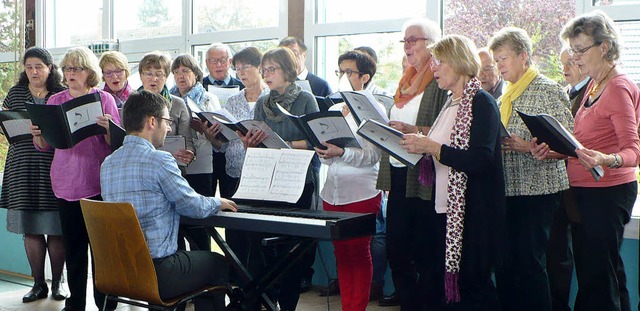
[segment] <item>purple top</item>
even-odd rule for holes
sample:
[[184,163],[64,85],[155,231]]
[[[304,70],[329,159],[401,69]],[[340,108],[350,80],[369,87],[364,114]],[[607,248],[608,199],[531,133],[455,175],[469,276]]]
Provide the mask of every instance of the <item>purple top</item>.
[[[90,137],[80,142],[71,148],[67,149],[55,149],[54,156],[50,172],[52,188],[56,197],[69,201],[77,201],[83,198],[87,198],[101,194],[100,185],[100,167],[102,162],[111,152],[110,146],[107,143],[104,135]],[[120,119],[113,95],[95,88],[90,93],[99,92],[101,99],[104,114],[110,114],[115,122],[120,124]],[[46,104],[49,105],[59,105],[73,99],[68,90],[52,95]],[[36,145],[37,150],[41,148]]]

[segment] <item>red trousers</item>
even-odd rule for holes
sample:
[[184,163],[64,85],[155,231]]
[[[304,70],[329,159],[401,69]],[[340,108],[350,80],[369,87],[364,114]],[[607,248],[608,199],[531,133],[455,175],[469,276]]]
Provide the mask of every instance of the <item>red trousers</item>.
[[[371,236],[367,236],[341,241],[333,241],[334,248],[334,252],[336,259],[342,307],[342,311],[365,311],[369,300],[370,286],[372,278],[373,270],[370,248]],[[373,198],[357,202],[344,205],[331,205],[323,201],[323,207],[325,211],[331,211],[365,213],[378,213],[381,206],[381,193]]]

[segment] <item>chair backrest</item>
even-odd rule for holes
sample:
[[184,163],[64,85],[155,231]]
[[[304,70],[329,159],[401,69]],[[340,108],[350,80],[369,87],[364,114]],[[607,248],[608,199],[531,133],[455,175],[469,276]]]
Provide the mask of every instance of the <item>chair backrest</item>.
[[133,205],[126,202],[106,202],[82,199],[80,203],[93,253],[95,272],[94,276],[97,289],[106,294],[129,298],[148,302],[152,304],[161,305],[165,304],[160,297],[155,268]]

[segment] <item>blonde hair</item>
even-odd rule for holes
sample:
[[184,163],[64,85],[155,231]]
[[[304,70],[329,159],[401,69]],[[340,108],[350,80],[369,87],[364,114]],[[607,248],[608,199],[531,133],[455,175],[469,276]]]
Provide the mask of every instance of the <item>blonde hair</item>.
[[447,35],[440,40],[429,47],[433,56],[438,59],[445,62],[451,66],[455,73],[471,77],[475,77],[479,73],[481,61],[475,44],[467,37],[459,35]]
[[165,77],[169,77],[171,64],[171,59],[168,54],[158,51],[155,51],[145,54],[140,61],[138,71],[142,75],[144,70],[152,68],[159,69],[163,70]]
[[518,55],[526,53],[528,57],[526,62],[527,66],[532,64],[532,42],[528,34],[524,29],[515,27],[505,27],[494,34],[489,43],[489,48],[493,51],[499,48],[507,45]]
[[[64,69],[67,64],[84,68],[84,70],[88,70],[89,74],[86,81],[87,85],[91,87],[95,87],[99,84],[102,77],[101,70],[98,64],[98,59],[92,51],[85,47],[76,47],[68,49],[65,54],[59,66]],[[66,76],[64,76],[63,81],[64,84],[67,85]]]
[[[111,65],[119,69],[123,69],[125,72],[125,80],[130,76],[130,71],[127,58],[124,54],[118,51],[107,51],[102,54],[99,61],[99,65],[102,70],[104,70],[104,66]],[[104,76],[103,79],[104,81]]]

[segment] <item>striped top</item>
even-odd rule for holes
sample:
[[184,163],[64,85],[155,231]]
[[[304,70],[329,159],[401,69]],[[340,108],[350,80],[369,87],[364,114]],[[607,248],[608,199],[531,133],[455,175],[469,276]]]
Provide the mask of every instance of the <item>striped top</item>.
[[[11,209],[34,210],[57,210],[57,200],[52,191],[50,177],[50,169],[53,156],[53,150],[46,152],[40,152],[34,146],[32,140],[25,140],[9,145],[5,166],[4,176],[0,198],[0,207]],[[24,102],[35,102],[27,86],[15,85],[10,90],[3,103],[2,110],[26,110]],[[45,101],[53,94],[64,89],[51,90],[46,96]]]

